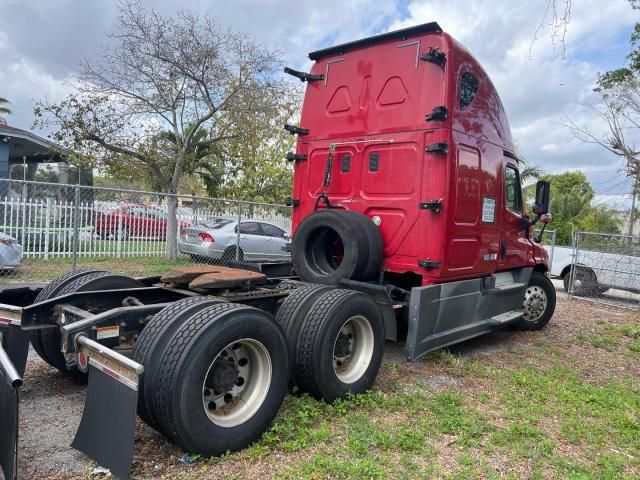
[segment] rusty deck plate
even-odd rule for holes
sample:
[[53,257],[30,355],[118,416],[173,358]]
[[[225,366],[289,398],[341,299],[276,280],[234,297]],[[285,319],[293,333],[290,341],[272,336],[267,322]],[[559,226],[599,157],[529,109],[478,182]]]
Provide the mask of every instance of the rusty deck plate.
[[226,268],[220,271],[203,274],[199,276],[189,283],[189,288],[200,289],[212,289],[231,288],[243,286],[248,286],[265,283],[268,279],[264,274],[247,270]]
[[201,275],[211,273],[221,273],[231,269],[227,267],[211,265],[193,265],[191,266],[177,267],[171,270],[160,278],[161,282],[179,285],[187,285]]

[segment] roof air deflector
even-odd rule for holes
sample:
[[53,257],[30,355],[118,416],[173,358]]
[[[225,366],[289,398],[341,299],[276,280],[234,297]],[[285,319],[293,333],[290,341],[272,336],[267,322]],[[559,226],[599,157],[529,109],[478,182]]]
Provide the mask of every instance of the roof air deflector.
[[319,50],[310,53],[309,58],[315,61],[332,54],[341,54],[348,50],[359,47],[368,46],[381,41],[392,39],[405,39],[409,36],[421,33],[443,32],[441,28],[436,21],[424,24],[373,36],[350,42]]

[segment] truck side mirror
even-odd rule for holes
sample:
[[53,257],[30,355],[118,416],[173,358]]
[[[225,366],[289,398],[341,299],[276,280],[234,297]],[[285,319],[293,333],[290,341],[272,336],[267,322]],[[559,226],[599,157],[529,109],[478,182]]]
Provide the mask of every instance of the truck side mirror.
[[535,202],[532,208],[533,213],[537,215],[543,215],[547,213],[549,209],[550,193],[550,182],[541,180],[537,182],[536,187],[536,191]]

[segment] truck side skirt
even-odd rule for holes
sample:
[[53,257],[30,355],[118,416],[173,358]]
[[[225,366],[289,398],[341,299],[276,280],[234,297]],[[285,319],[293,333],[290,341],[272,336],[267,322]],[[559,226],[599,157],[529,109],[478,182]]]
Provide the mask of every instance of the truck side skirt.
[[409,361],[414,362],[430,351],[463,341],[491,331],[521,317],[524,293],[533,271],[533,267],[526,267],[488,277],[412,288],[411,295],[408,330],[406,345],[406,354]]

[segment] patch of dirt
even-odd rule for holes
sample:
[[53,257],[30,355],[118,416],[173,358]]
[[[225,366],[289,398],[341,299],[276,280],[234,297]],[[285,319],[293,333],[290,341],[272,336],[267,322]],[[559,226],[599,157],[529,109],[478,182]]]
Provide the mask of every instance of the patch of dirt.
[[19,444],[20,444],[19,468],[20,478],[72,478],[81,474],[90,463],[83,454],[70,447],[81,417],[85,393],[85,388],[64,377],[42,361],[32,349],[29,354],[25,379],[21,392]]

